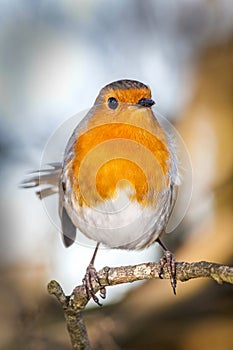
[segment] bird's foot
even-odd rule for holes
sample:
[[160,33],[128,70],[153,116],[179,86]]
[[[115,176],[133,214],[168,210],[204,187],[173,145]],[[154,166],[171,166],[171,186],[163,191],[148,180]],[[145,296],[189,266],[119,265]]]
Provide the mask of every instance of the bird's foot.
[[164,273],[164,267],[166,264],[168,272],[170,278],[170,282],[174,293],[176,296],[176,286],[177,282],[176,277],[176,263],[174,255],[168,250],[167,249],[164,253],[164,255],[160,260],[159,262],[160,266],[159,276],[162,280],[163,279]]
[[87,267],[85,275],[82,281],[85,288],[86,296],[88,299],[92,298],[97,305],[102,306],[102,305],[99,301],[99,299],[95,294],[92,282],[93,280],[97,283],[98,283],[101,288],[100,291],[100,295],[104,300],[106,297],[106,291],[105,287],[102,286],[96,270],[93,264],[91,262]]

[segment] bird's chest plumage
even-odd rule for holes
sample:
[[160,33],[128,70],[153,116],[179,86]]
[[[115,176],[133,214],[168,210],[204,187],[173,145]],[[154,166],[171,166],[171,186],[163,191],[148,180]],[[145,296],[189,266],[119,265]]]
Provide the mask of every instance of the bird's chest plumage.
[[72,220],[79,229],[90,238],[103,243],[110,247],[117,247],[137,249],[146,245],[155,231],[160,233],[164,225],[164,220],[167,219],[169,209],[165,210],[168,206],[170,195],[170,180],[169,173],[171,165],[170,155],[163,135],[157,135],[137,125],[118,123],[96,125],[78,137],[72,146],[72,155],[67,161],[66,180],[67,196],[65,196],[67,210]]

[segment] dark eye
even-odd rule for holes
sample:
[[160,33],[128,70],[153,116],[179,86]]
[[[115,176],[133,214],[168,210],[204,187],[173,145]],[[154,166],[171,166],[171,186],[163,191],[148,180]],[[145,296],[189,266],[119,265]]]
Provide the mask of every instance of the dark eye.
[[118,101],[115,99],[117,98],[111,97],[108,99],[108,107],[111,109],[115,110],[118,106]]

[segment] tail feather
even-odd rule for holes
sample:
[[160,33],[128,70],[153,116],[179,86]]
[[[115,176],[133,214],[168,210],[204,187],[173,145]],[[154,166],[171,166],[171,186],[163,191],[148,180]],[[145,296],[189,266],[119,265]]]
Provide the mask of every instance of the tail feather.
[[40,191],[36,191],[36,195],[40,198],[38,199],[42,199],[54,194],[58,193],[58,188],[56,187],[47,187],[47,188],[39,190]]
[[42,186],[36,193],[40,199],[42,199],[53,194],[57,193],[59,190],[59,182],[61,174],[62,168],[62,164],[60,163],[51,163],[47,165],[53,168],[51,169],[52,168],[47,169],[37,170],[30,173],[28,177],[20,183],[19,187],[24,188],[31,188],[38,187]]

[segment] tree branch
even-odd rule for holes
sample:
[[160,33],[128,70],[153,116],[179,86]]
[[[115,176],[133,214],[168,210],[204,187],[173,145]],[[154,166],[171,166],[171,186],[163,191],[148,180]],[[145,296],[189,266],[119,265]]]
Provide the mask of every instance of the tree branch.
[[[73,348],[77,350],[84,349],[89,350],[90,346],[84,321],[82,315],[82,311],[90,299],[86,296],[84,285],[80,285],[75,288],[70,296],[66,296],[58,282],[52,280],[48,285],[48,292],[56,296],[56,297],[63,308],[65,317]],[[160,267],[159,263],[144,263],[132,266],[124,266],[112,268],[105,267],[98,272],[98,276],[101,283],[101,287],[94,279],[92,282],[94,292],[97,293],[101,288],[114,285],[148,279],[154,279],[159,278]],[[181,262],[176,262],[176,280],[183,282],[195,278],[202,278],[200,277],[211,278],[221,284],[225,282],[233,284],[233,267],[218,264],[209,262],[202,261],[193,263]],[[165,264],[163,278],[170,279],[167,269]]]

